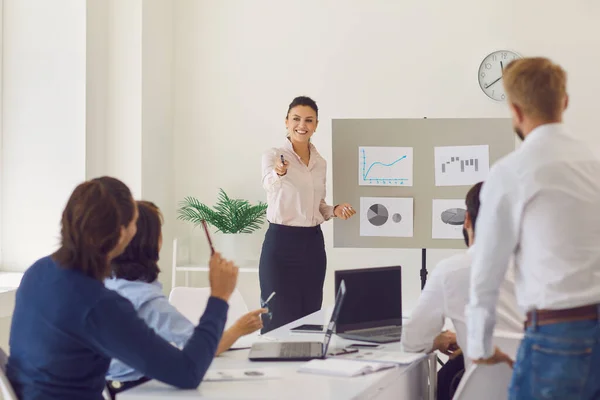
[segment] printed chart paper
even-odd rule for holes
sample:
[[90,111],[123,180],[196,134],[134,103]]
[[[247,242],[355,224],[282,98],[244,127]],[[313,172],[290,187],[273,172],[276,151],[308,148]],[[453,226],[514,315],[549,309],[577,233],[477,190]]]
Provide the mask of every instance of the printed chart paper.
[[413,147],[359,147],[358,177],[359,185],[364,186],[413,186]]
[[360,202],[360,236],[408,237],[413,237],[413,198],[375,197],[361,197]]
[[207,371],[203,380],[206,381],[226,381],[251,380],[278,379],[282,377],[281,371],[274,368],[259,368],[237,369],[212,369],[212,368]]
[[432,216],[432,239],[463,239],[463,233],[462,233],[465,216],[466,208],[465,200],[459,199],[433,199]]
[[457,146],[435,147],[434,151],[435,167],[435,186],[469,186],[485,180],[489,172],[489,145],[476,145],[474,146]]

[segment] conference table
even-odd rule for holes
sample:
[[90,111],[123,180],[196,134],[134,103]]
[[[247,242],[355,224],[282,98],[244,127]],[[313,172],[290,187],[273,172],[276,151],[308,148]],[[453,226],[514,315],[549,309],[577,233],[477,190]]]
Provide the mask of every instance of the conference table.
[[[339,377],[309,373],[298,372],[298,368],[306,362],[277,361],[263,362],[253,362],[248,359],[249,348],[227,351],[214,359],[209,371],[238,370],[242,369],[250,371],[268,369],[277,373],[278,377],[271,379],[223,381],[203,381],[196,390],[182,390],[153,380],[117,395],[117,400],[152,399],[206,399],[223,400],[246,399],[333,399],[337,400],[356,399],[384,399],[435,400],[436,368],[435,355],[424,357],[408,365],[399,365],[393,368],[354,377]],[[256,338],[260,341],[322,341],[325,335],[318,333],[291,333],[291,328],[303,324],[322,324],[328,320],[331,310],[321,310]],[[328,352],[344,347],[352,343],[360,343],[354,340],[350,341],[333,335]],[[402,352],[401,343],[383,344],[381,350],[388,352]]]

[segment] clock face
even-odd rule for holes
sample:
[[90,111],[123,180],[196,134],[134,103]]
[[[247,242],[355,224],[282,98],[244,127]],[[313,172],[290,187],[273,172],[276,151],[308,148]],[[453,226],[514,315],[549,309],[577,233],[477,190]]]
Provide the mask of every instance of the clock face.
[[479,84],[484,93],[493,100],[500,101],[504,101],[506,97],[503,85],[502,78],[503,69],[513,60],[521,58],[519,55],[514,52],[506,50],[500,50],[489,54],[482,62],[479,68],[478,75]]

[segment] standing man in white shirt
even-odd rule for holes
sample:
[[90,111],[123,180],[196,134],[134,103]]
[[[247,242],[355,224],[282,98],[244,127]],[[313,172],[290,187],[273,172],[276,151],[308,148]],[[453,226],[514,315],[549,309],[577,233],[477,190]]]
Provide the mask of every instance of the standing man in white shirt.
[[478,235],[471,274],[470,302],[467,311],[468,342],[466,355],[478,363],[496,363],[498,354],[492,347],[491,338],[496,319],[496,305],[499,289],[511,256],[515,255],[516,271],[516,294],[520,306],[527,314],[524,339],[518,353],[510,390],[510,399],[600,399],[600,238],[600,163],[588,146],[570,133],[562,123],[563,113],[567,106],[566,75],[561,67],[544,58],[524,58],[504,66],[503,80],[516,134],[525,141],[520,148],[497,163],[491,170],[481,195],[482,208],[477,225]]
[[[450,400],[458,384],[457,373],[465,368],[462,355],[455,353],[459,347],[466,348],[466,338],[465,307],[468,303],[470,273],[473,254],[476,248],[476,234],[475,229],[480,207],[480,193],[482,186],[481,182],[473,186],[466,195],[466,211],[463,232],[468,250],[439,262],[427,281],[409,321],[403,325],[402,344],[405,351],[416,352],[429,352],[437,350],[449,355],[451,359],[438,373],[437,400]],[[516,335],[522,334],[523,316],[518,307],[514,291],[514,278],[510,272],[500,284],[500,300],[497,311],[499,315],[496,333]],[[450,319],[456,330],[456,334],[447,331],[442,332],[446,317]]]
[[301,96],[294,99],[288,108],[285,121],[287,132],[287,137],[282,147],[269,149],[262,157],[262,184],[267,193],[267,219],[270,224],[264,240],[259,264],[259,274],[261,293],[261,306],[266,307],[265,303],[272,293],[277,293],[268,304],[270,319],[265,320],[263,332],[274,329],[321,309],[326,268],[326,257],[324,240],[320,225],[335,216],[346,220],[356,213],[350,204],[344,203],[334,207],[325,203],[327,163],[310,141],[318,125],[318,108],[316,102],[309,97]]

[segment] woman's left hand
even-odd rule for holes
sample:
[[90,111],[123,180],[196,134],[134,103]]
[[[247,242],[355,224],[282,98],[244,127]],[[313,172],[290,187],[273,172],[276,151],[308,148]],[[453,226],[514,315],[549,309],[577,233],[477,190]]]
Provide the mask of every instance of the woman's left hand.
[[347,203],[343,203],[338,205],[334,208],[334,215],[339,218],[346,220],[352,217],[356,212],[352,206]]

